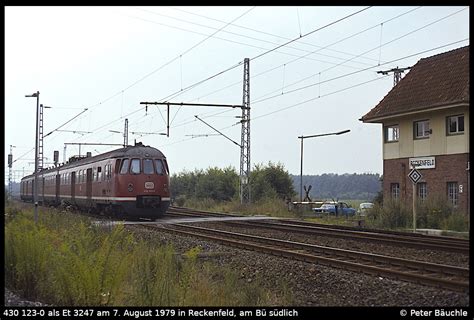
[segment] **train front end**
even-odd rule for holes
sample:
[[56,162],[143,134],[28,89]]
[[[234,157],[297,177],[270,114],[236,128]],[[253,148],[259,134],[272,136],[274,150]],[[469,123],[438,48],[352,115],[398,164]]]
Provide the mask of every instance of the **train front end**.
[[166,212],[170,204],[169,175],[169,168],[165,157],[159,150],[149,147],[134,147],[125,152],[123,156],[116,161],[115,180],[115,187],[116,199],[121,199],[120,204],[121,214],[129,218],[148,218],[155,219],[163,216]]

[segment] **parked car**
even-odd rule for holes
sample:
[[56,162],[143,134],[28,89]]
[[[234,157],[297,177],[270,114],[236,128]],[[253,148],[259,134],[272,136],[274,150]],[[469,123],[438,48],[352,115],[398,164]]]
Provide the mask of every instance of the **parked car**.
[[364,216],[373,208],[374,204],[369,202],[365,203],[361,203],[359,206],[359,209],[357,211],[358,214],[362,216]]
[[[346,203],[344,202],[326,202],[321,205],[322,206],[317,208],[313,208],[312,210],[317,213],[326,213],[338,215],[352,216],[356,214],[356,210]],[[336,205],[337,207],[337,214],[336,211]]]

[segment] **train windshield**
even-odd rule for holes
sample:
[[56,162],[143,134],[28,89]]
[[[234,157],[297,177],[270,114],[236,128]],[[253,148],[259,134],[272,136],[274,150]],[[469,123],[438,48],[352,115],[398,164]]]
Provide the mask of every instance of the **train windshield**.
[[129,160],[130,159],[125,159],[122,161],[122,165],[120,170],[120,174],[126,174],[128,172]]
[[156,172],[161,175],[165,173],[164,171],[164,167],[162,161],[159,159],[155,159]]
[[143,162],[143,170],[144,174],[153,174],[154,172],[153,164],[153,160],[151,159],[144,159]]
[[130,173],[133,174],[140,174],[141,170],[140,165],[140,159],[132,159],[130,169]]

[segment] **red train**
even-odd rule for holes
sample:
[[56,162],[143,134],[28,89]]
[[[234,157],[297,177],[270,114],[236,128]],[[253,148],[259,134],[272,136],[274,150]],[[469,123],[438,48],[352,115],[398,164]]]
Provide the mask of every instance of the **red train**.
[[[91,157],[71,158],[69,162],[61,166],[47,169],[38,173],[38,203],[56,205],[63,204],[76,206],[82,209],[99,211],[119,217],[137,218],[141,217],[155,219],[164,215],[170,204],[169,177],[169,168],[165,157],[162,152],[155,148],[138,143],[133,146],[129,146]],[[34,175],[28,175],[21,180],[21,199],[25,201],[33,201]]]

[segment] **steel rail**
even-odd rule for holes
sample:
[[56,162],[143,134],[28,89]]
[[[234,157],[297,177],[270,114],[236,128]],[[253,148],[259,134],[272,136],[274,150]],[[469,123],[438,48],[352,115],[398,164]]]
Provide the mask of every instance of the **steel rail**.
[[[443,288],[456,291],[467,292],[469,288],[468,276],[469,270],[465,268],[423,262],[384,256],[314,245],[299,243],[290,241],[267,238],[205,228],[179,224],[171,224],[161,227],[172,232],[208,239],[244,249],[248,249],[307,262],[315,263],[378,276],[383,276],[406,281]],[[189,231],[183,229],[194,230]]]
[[[322,234],[333,237],[360,239],[370,241],[377,241],[385,244],[406,246],[410,247],[459,252],[465,254],[469,254],[469,242],[464,239],[459,239],[451,237],[433,236],[392,231],[379,230],[375,229],[365,229],[341,226],[326,225],[311,223],[306,223],[301,221],[286,219],[263,222],[228,222],[235,224],[243,224],[286,231],[295,231],[312,234]],[[171,212],[179,212],[184,214],[204,216],[206,215],[231,216],[230,214],[223,214],[185,208],[173,207]]]
[[312,234],[318,234],[333,237],[353,239],[369,241],[385,244],[427,249],[436,250],[440,250],[452,252],[457,252],[465,254],[469,253],[469,245],[460,245],[457,243],[451,243],[439,242],[429,239],[425,239],[413,238],[409,236],[395,236],[361,231],[343,230],[314,226],[306,226],[291,224],[252,221],[251,223],[247,222],[230,222],[234,224],[243,224],[272,229],[287,231],[297,231],[301,233]]
[[302,225],[306,225],[337,229],[346,230],[353,230],[366,232],[386,234],[406,236],[414,237],[422,239],[429,239],[440,240],[448,242],[454,242],[462,244],[468,244],[470,240],[448,236],[444,236],[430,235],[400,231],[389,230],[369,228],[363,227],[354,227],[338,225],[330,225],[318,223],[308,222],[299,220],[291,219],[280,219],[281,222],[297,224]]

